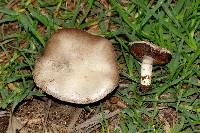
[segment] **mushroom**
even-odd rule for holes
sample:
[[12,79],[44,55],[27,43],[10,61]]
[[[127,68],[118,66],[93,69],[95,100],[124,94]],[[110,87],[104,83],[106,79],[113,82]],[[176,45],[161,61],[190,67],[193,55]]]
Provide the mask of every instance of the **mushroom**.
[[142,62],[141,67],[141,79],[140,90],[141,92],[145,92],[149,90],[150,89],[152,73],[152,65],[164,65],[170,62],[170,61],[172,57],[171,53],[167,49],[161,48],[151,43],[143,41],[135,41],[137,42],[132,42],[129,44],[129,48],[132,55],[137,59]]
[[36,60],[34,69],[33,74],[33,78],[36,85],[48,94],[60,100],[72,103],[81,104],[86,104],[95,102],[103,98],[108,94],[112,92],[118,84],[119,76],[115,59],[115,53],[111,42],[106,39],[105,38],[87,33],[87,32],[76,29],[62,29],[55,33],[48,41],[45,48],[44,52],[42,56]]

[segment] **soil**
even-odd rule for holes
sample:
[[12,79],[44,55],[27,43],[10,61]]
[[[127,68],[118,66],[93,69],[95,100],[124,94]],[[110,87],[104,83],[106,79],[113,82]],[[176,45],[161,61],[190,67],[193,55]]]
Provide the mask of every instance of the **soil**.
[[[60,133],[101,133],[101,125],[104,121],[101,118],[105,118],[107,122],[107,127],[110,133],[113,133],[115,129],[120,129],[119,127],[121,110],[124,108],[127,108],[127,105],[123,103],[120,99],[114,96],[106,98],[99,102],[92,104],[88,106],[78,105],[62,102],[50,96],[35,98],[25,100],[17,109],[12,115],[11,118],[8,110],[4,115],[0,116],[0,133]],[[178,113],[173,109],[166,107],[162,107],[160,104],[158,116],[160,122],[164,125],[164,129],[166,133],[168,133],[169,129],[177,122],[178,118]],[[144,122],[148,123],[149,119],[145,114],[143,117]],[[154,110],[150,106],[149,110]],[[11,132],[7,132],[11,130]]]
[[2,116],[4,117],[0,117],[0,133],[5,133],[7,129],[9,122],[9,116]]
[[[112,133],[117,127],[120,119],[119,117],[120,111],[117,107],[118,106],[111,104],[109,99],[104,101],[103,109],[104,111],[101,111],[100,106],[100,102],[95,104],[88,107],[81,107],[81,105],[75,105],[67,103],[62,103],[62,102],[51,97],[45,97],[41,98],[36,98],[27,100],[22,103],[18,108],[13,115],[12,119],[17,119],[12,121],[18,126],[15,129],[16,133],[42,133],[46,132],[51,133],[97,133],[101,131],[100,125],[102,117],[101,115],[105,112],[109,113],[105,113],[105,117],[109,118],[109,128]],[[8,126],[9,120],[9,116],[0,117],[0,133],[6,133]]]

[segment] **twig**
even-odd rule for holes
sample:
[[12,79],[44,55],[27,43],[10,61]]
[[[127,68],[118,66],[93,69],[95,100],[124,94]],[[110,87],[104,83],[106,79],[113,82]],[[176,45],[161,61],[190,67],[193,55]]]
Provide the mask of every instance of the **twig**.
[[86,133],[90,133],[99,128],[100,127],[102,126],[99,124],[97,125],[92,125],[88,127],[84,130]]
[[[164,107],[166,106],[162,107],[155,108],[158,109],[159,110],[168,109],[170,107]],[[147,111],[152,111],[156,109],[154,108],[147,108]]]
[[126,83],[119,83],[119,88],[125,88],[129,87],[130,84]]
[[[100,123],[102,118],[102,113],[98,113],[98,114],[87,120],[81,124],[77,125],[76,128],[79,132],[80,129],[93,125],[91,126],[94,126]],[[122,110],[118,109],[116,110],[112,112],[111,112],[107,110],[104,112],[104,115],[105,119],[108,119],[116,115],[118,115],[121,111]]]
[[9,113],[6,111],[0,111],[0,117],[9,116]]
[[75,124],[79,117],[82,111],[82,108],[78,108],[75,112],[74,114],[76,115],[74,116],[73,117],[70,122],[67,128],[68,132],[74,132],[75,128],[74,129],[75,125]]
[[44,120],[43,126],[44,128],[44,132],[46,133],[47,131],[47,122],[49,114],[50,106],[51,108],[52,100],[50,99],[46,102],[48,102],[47,106],[45,107]]

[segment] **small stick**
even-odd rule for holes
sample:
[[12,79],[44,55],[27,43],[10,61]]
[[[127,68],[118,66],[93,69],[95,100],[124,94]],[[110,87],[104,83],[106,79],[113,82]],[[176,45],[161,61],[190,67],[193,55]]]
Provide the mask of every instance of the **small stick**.
[[119,86],[119,88],[128,88],[130,84],[126,83],[120,83]]
[[[77,125],[76,128],[77,130],[78,128],[78,132],[80,129],[93,125],[92,126],[96,125],[100,123],[102,118],[102,113],[98,113],[98,114],[87,120],[81,124]],[[108,119],[114,116],[119,114],[121,111],[122,110],[118,109],[112,112],[108,111],[109,110],[104,111],[104,115],[105,119]]]
[[9,113],[6,111],[0,111],[0,117],[9,116]]
[[70,132],[74,132],[75,128],[74,128],[77,120],[78,120],[79,117],[82,111],[82,108],[76,108],[79,110],[76,110],[74,114],[76,115],[74,116],[73,117],[70,122],[67,128],[68,131]]
[[46,102],[48,102],[47,106],[45,108],[44,121],[43,125],[44,129],[43,128],[44,132],[47,132],[47,128],[46,125],[47,127],[47,122],[49,114],[50,106],[51,108],[52,100],[50,99]]
[[[166,106],[162,107],[158,107],[157,109],[159,110],[168,109],[170,107],[164,107]],[[155,108],[147,108],[147,111],[151,111],[155,110]]]

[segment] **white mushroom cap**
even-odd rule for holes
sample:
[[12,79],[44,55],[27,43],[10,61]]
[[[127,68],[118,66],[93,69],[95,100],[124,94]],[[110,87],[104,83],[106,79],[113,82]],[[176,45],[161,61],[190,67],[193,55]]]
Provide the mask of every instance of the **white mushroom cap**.
[[33,75],[34,80],[37,86],[47,93],[63,101],[80,104],[86,104],[90,103],[95,102],[105,97],[106,95],[114,90],[118,83],[118,79],[119,79],[117,67],[115,60],[115,54],[111,42],[104,38],[98,36],[92,35],[86,32],[80,30],[74,29],[64,29],[55,33],[49,40],[45,48],[44,54],[36,61],[34,70]]

